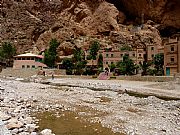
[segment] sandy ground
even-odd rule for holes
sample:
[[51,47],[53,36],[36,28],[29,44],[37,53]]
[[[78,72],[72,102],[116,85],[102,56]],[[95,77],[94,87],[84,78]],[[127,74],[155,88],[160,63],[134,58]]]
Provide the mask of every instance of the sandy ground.
[[[130,96],[128,94],[119,92],[121,90],[136,90],[143,91],[162,94],[162,93],[166,92],[166,95],[179,96],[179,85],[172,90],[162,89],[161,85],[164,86],[165,84],[156,83],[148,82],[127,81],[111,80],[90,80],[67,78],[62,79],[46,80],[51,83],[51,85],[35,83],[24,83],[19,81],[11,80],[1,80],[0,83],[1,87],[5,88],[5,92],[6,92],[3,96],[16,99],[21,98],[28,99],[36,99],[38,102],[34,106],[35,110],[42,107],[47,108],[53,105],[61,105],[72,110],[76,110],[76,106],[83,107],[92,109],[96,112],[97,111],[104,112],[102,113],[106,115],[89,116],[89,120],[93,122],[100,122],[103,126],[112,128],[113,132],[120,132],[124,133],[128,135],[134,134],[141,135],[180,135],[180,100],[171,100],[167,101],[151,96],[144,98],[140,97]],[[78,115],[90,115],[82,112]],[[60,86],[52,86],[52,85],[62,84]],[[96,88],[98,89],[91,89]]]

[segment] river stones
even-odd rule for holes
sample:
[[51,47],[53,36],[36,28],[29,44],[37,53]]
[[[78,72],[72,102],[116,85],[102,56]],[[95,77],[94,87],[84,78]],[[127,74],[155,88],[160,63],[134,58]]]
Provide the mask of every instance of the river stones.
[[41,134],[39,135],[56,135],[54,134],[53,134],[51,130],[49,129],[45,129],[39,133]]

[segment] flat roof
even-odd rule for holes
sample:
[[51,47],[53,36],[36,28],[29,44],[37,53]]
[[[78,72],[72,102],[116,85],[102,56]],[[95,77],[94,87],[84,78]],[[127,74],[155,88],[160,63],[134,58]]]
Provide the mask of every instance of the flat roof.
[[26,54],[21,54],[13,57],[34,57],[43,58],[43,56],[42,55],[38,55],[30,53],[24,53]]

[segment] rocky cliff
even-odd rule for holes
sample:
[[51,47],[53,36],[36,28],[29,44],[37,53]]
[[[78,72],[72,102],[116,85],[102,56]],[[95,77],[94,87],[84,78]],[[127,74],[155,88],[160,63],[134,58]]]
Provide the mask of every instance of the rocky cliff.
[[[9,41],[15,45],[19,53],[30,50],[35,44],[39,50],[47,48],[50,40],[54,38],[58,39],[61,43],[59,50],[59,55],[66,55],[70,54],[73,47],[76,46],[88,47],[90,41],[96,39],[100,41],[102,46],[116,46],[118,47],[124,44],[134,45],[139,44],[147,45],[150,43],[154,43],[161,46],[161,37],[158,30],[159,30],[163,36],[176,32],[180,29],[180,0],[130,0],[65,0],[2,0],[0,4],[0,42]],[[145,24],[143,30],[141,23]]]

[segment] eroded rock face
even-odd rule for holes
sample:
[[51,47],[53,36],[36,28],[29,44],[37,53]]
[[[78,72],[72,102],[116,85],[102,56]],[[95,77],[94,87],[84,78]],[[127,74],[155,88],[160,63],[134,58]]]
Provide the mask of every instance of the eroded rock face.
[[[124,6],[120,8],[122,9],[127,13],[128,13],[136,18],[140,18],[139,19],[143,16],[141,15],[144,14],[144,19],[150,19],[163,25],[168,26],[172,26],[172,27],[180,29],[180,1],[178,0],[137,0],[139,1],[133,0],[117,0],[120,2],[116,2],[116,6],[121,5],[123,5]],[[107,0],[110,2],[114,3],[113,0]]]
[[[129,20],[129,15],[135,19],[132,21],[142,21],[142,14],[144,17],[145,21],[149,19],[153,20],[156,24],[159,23],[164,27],[172,27],[178,29],[180,28],[180,14],[178,14],[180,9],[180,0],[142,0],[138,1],[132,0],[120,0],[116,1],[110,0],[82,0],[84,1],[76,0],[53,0],[49,1],[43,0],[2,0],[0,4],[0,43],[4,41],[10,41],[16,46],[18,53],[22,53],[26,51],[32,50],[32,46],[36,45],[40,51],[41,50],[48,48],[50,40],[53,38],[55,38],[62,43],[64,43],[63,47],[60,47],[59,51],[64,51],[65,42],[67,46],[65,48],[71,51],[73,46],[78,46],[80,45],[73,42],[82,37],[95,37],[100,36],[99,40],[104,40],[104,37],[109,37],[106,39],[112,39],[112,43],[115,43],[111,35],[115,30],[117,33],[121,33],[124,31],[121,29],[129,29],[128,26],[121,24],[127,24]],[[128,41],[133,42],[133,39],[130,32],[126,32],[126,37]],[[59,54],[65,54],[69,55],[67,51]],[[83,42],[80,47],[88,44]],[[148,31],[144,33],[148,33],[149,29]]]
[[127,46],[135,47],[139,45],[144,47],[150,45],[162,46],[162,42],[160,34],[158,30],[154,27],[150,25],[146,24],[144,24],[143,28],[141,27],[136,27],[128,29],[126,29],[123,31],[112,31],[110,34],[110,38],[112,41],[112,42],[116,43],[114,47],[120,47],[124,45],[129,45]]

